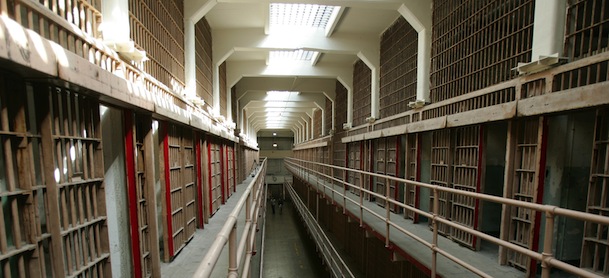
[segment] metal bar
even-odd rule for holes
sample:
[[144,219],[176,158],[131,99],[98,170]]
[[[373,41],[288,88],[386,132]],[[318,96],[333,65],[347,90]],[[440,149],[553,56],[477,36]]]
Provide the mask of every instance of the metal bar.
[[432,223],[433,227],[432,246],[432,257],[431,278],[435,278],[437,274],[437,256],[438,236],[438,223],[437,219],[439,207],[439,196],[438,189],[434,187],[433,192],[434,199],[433,204],[433,212]]
[[[426,187],[431,189],[435,198],[433,216],[398,201],[387,199],[388,203],[392,203],[407,210],[411,210],[431,218],[434,227],[432,243],[430,244],[406,231],[402,228],[366,207],[359,207],[360,211],[365,211],[373,216],[383,220],[399,231],[428,247],[432,253],[432,277],[437,274],[436,266],[437,260],[437,252],[458,264],[483,277],[488,276],[451,254],[447,253],[437,245],[437,228],[439,223],[471,234],[476,237],[529,257],[535,260],[542,261],[547,272],[552,266],[583,277],[601,277],[583,269],[575,267],[555,259],[551,254],[552,244],[544,244],[544,252],[540,253],[489,235],[468,227],[453,222],[438,216],[439,204],[439,198],[440,192],[444,191],[484,200],[515,206],[521,205],[547,214],[552,220],[546,222],[546,230],[548,234],[553,231],[553,218],[558,215],[572,218],[600,223],[609,223],[609,218],[597,215],[546,205],[537,204],[477,193],[448,188],[438,185],[431,185],[418,182],[410,182],[418,187]],[[342,182],[344,194],[346,186],[354,186],[328,176],[316,170],[308,169],[307,173],[311,176],[306,179],[310,182],[313,178],[325,177],[333,181]],[[301,168],[297,162],[303,162],[298,159],[286,158],[286,167],[295,174]],[[382,177],[375,173],[351,169],[347,170],[358,174]],[[360,194],[360,198],[364,193],[379,197],[378,193],[363,188]],[[316,163],[312,163],[320,166],[324,166],[346,171],[345,167]],[[343,195],[342,198],[356,204],[361,204],[361,201],[353,200]],[[402,179],[384,175],[388,179],[393,179],[408,182]],[[545,241],[553,240],[551,234],[546,235]],[[329,187],[327,183],[320,183],[324,186]],[[331,189],[334,193],[341,194],[335,190]]]
[[[544,212],[552,212],[559,216],[565,216],[581,220],[589,220],[597,223],[609,225],[609,218],[574,210],[566,209],[550,205],[546,205],[520,201],[486,194],[466,191],[438,186],[421,182],[408,180],[403,178],[382,175],[375,173],[326,164],[323,164],[327,167],[333,167],[340,170],[346,171],[379,177],[385,177],[391,180],[411,184],[416,186],[433,190],[435,188],[441,191],[460,194],[465,196],[477,198],[481,200],[489,201],[514,206],[519,206]],[[299,159],[291,158],[286,158],[287,162],[292,163],[289,161],[299,161]],[[346,185],[351,185],[340,180],[336,180]],[[375,194],[374,192],[366,191],[370,194]]]
[[215,265],[218,260],[224,246],[229,240],[234,241],[232,245],[233,247],[229,243],[229,248],[233,248],[235,249],[228,254],[235,254],[234,263],[229,262],[229,266],[233,274],[230,274],[236,277],[237,261],[237,255],[236,236],[233,240],[231,233],[235,233],[232,229],[236,229],[236,225],[240,212],[251,194],[255,194],[259,198],[263,195],[259,192],[263,187],[256,185],[262,182],[264,177],[261,173],[265,173],[266,169],[266,158],[263,162],[263,167],[256,173],[252,182],[248,186],[230,214],[229,215],[225,224],[217,235],[216,239],[212,244],[207,253],[199,265],[193,277],[210,277]]

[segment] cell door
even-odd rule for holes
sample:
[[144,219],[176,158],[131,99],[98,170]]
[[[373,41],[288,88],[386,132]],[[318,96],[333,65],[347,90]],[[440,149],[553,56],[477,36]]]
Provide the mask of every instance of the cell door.
[[[375,140],[374,141],[374,146],[373,150],[374,154],[373,161],[374,159],[374,173],[385,175],[386,173],[386,157],[387,153],[386,146],[386,138],[380,138]],[[386,185],[389,181],[385,178],[373,177],[374,191],[375,192],[383,196],[387,195],[386,190]],[[385,201],[382,199],[377,199],[376,202],[379,206],[385,207]]]
[[[431,172],[430,183],[444,187],[451,187],[451,169],[450,165],[451,159],[451,151],[450,129],[432,131],[431,165]],[[440,216],[450,220],[451,198],[451,194],[446,192],[438,191],[438,198],[439,205],[437,213]],[[440,234],[447,235],[450,233],[450,226],[439,222],[438,227],[438,231]],[[430,210],[433,211],[435,198],[433,192],[430,195]]]
[[196,227],[196,193],[194,176],[195,172],[194,167],[194,148],[192,130],[174,124],[164,123],[163,126],[164,132],[163,149],[164,181],[165,183],[163,188],[165,199],[163,206],[166,216],[164,227],[164,237],[165,247],[164,257],[165,261],[170,261],[186,244],[194,235]]
[[[362,149],[361,151],[362,146],[362,142],[352,142],[354,143],[349,143],[347,147],[348,155],[347,167],[351,169],[362,170]],[[360,186],[361,179],[361,175],[358,173],[350,172],[347,173],[347,182],[355,186],[349,190],[353,193],[359,196],[360,192],[357,188]]]
[[[597,110],[592,160],[586,212],[604,216],[609,216],[609,109]],[[607,233],[609,229],[607,225],[586,222],[582,246],[581,263],[581,267],[589,269],[598,273],[606,275],[609,274],[609,241]]]
[[212,142],[208,138],[208,170],[209,188],[210,216],[214,214],[219,208],[222,202],[222,194],[221,190],[222,185],[221,176],[221,166],[220,145]]
[[[380,138],[374,141],[374,158],[375,162],[374,167],[374,172],[376,173],[393,177],[398,177],[399,158],[398,155],[399,151],[400,137],[389,137],[387,138]],[[374,177],[373,180],[375,187],[375,192],[384,196],[388,194],[388,197],[398,200],[398,182],[387,179]],[[384,200],[377,200],[377,204],[384,207],[385,205]],[[390,206],[391,211],[397,211],[397,206],[394,205]]]
[[[481,192],[482,168],[483,127],[479,125],[453,129],[454,141],[454,151],[452,167],[452,187],[456,189],[472,192]],[[451,216],[452,221],[460,224],[472,229],[478,229],[479,205],[479,200],[472,197],[453,195],[451,207],[452,207]],[[451,228],[451,238],[463,245],[476,250],[479,248],[479,239],[471,234],[455,228]]]
[[236,189],[235,186],[234,164],[234,150],[232,146],[228,145],[226,147],[226,153],[227,167],[226,165],[227,173],[226,171],[228,188],[227,196],[231,196]]
[[153,159],[153,143],[151,127],[152,123],[151,117],[136,115],[130,110],[125,110],[125,141],[128,191],[131,227],[132,250],[134,265],[135,277],[156,277],[160,275],[159,252],[158,241],[155,203]]
[[[49,220],[48,227],[51,232],[54,268],[56,276],[75,276],[85,272],[93,276],[103,277],[110,274],[109,249],[107,232],[104,181],[104,172],[99,104],[96,100],[65,89],[55,88],[47,102],[50,107],[51,124],[47,126],[43,122],[43,129],[49,128],[51,132],[50,137],[46,131],[42,132],[43,152],[45,166],[49,171],[44,172],[48,183],[52,181],[48,189]],[[51,142],[51,148],[46,144]]]
[[[420,156],[421,152],[420,143],[420,134],[408,134],[406,141],[406,173],[405,175],[408,180],[420,181]],[[419,194],[420,188],[413,185],[406,185],[405,192],[405,204],[419,209]],[[414,224],[418,222],[418,215],[411,211],[405,211],[404,217],[413,220]]]
[[[394,177],[399,177],[400,173],[399,169],[400,165],[400,158],[399,154],[400,152],[401,136],[395,136],[386,138],[386,153],[385,157],[386,161],[385,163],[386,175]],[[390,180],[386,183],[389,187],[389,196],[395,200],[399,200],[400,193],[399,190],[399,183],[396,181],[392,181]],[[399,207],[395,205],[391,205],[390,210],[394,212],[398,212]]]
[[[544,117],[540,117],[511,123],[510,133],[511,139],[516,143],[507,143],[514,146],[514,153],[511,168],[513,172],[508,174],[513,177],[510,186],[510,196],[505,197],[527,202],[541,203],[543,195],[543,190],[545,167],[545,138],[546,134],[545,121]],[[509,206],[509,229],[507,233],[509,241],[532,250],[538,250],[540,217],[540,213],[527,208]],[[507,263],[515,267],[527,271],[527,276],[535,272],[537,263],[521,253],[507,250]]]

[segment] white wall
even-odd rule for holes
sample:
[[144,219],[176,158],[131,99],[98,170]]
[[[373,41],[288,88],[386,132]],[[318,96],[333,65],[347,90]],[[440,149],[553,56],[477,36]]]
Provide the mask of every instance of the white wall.
[[125,158],[122,111],[118,109],[102,106],[100,108],[103,139],[103,152],[105,171],[105,186],[108,232],[110,247],[110,258],[112,266],[112,277],[130,277],[133,269],[132,263],[130,239],[130,229],[125,166]]

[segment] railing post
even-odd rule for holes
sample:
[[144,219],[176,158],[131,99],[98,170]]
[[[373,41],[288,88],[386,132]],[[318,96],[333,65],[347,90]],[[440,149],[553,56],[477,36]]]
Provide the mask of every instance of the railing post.
[[546,221],[545,226],[544,241],[544,245],[542,255],[542,259],[541,263],[542,269],[542,278],[550,278],[550,273],[551,267],[546,260],[552,258],[553,254],[552,253],[553,237],[555,214],[551,211],[546,211],[545,214]]
[[438,223],[436,219],[438,217],[439,203],[438,197],[439,197],[437,186],[436,185],[433,189],[434,200],[433,204],[433,208],[432,215],[433,213],[432,223],[433,229],[432,252],[432,262],[431,277],[434,278],[436,277],[437,269],[437,250],[436,250],[438,243]]
[[318,191],[316,193],[316,219],[318,223],[319,221],[319,201],[320,197]]
[[[333,206],[335,202],[335,196],[334,191],[336,190],[335,181],[332,179],[330,179],[330,180],[332,187],[332,197],[331,199],[332,201]],[[333,167],[330,168],[331,177],[334,178],[335,176],[335,168]]]
[[237,258],[237,247],[238,249],[237,237],[236,232],[237,234],[237,227],[236,222],[233,226],[229,235],[229,260],[228,277],[237,277],[238,273]]
[[343,205],[342,203],[343,210],[343,214],[346,214],[347,210],[346,205],[346,198],[347,186],[346,184],[348,181],[347,177],[348,175],[346,170],[342,170],[343,172],[343,183],[341,186],[343,190]]
[[385,246],[387,247],[389,246],[390,230],[390,223],[389,225],[390,217],[390,204],[389,200],[390,196],[390,192],[389,179],[385,177],[385,193],[386,221],[385,219],[386,229]]
[[[364,186],[364,175],[361,173],[359,173],[359,226],[362,227],[364,226],[364,190],[363,192]],[[345,207],[347,207],[347,204],[344,204]]]
[[[316,185],[318,192],[320,189],[320,177],[321,179],[319,172],[319,165],[316,165],[317,171],[316,175],[315,173],[316,179]],[[325,195],[325,187],[323,187],[323,192]]]

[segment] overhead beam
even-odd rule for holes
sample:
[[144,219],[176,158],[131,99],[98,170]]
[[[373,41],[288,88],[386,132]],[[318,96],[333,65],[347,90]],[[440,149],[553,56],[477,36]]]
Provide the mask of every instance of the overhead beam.
[[352,88],[353,84],[353,66],[328,66],[317,66],[313,67],[306,62],[295,62],[288,65],[267,65],[262,61],[229,61],[227,64],[227,85],[232,88],[242,77],[294,77],[292,76],[305,77],[336,78],[347,88]]
[[239,100],[249,91],[288,91],[311,92],[323,92],[330,100],[334,101],[336,88],[336,78],[311,78],[295,76],[296,77],[277,77],[272,79],[261,77],[246,77],[241,79],[235,86],[236,91],[235,98]]

